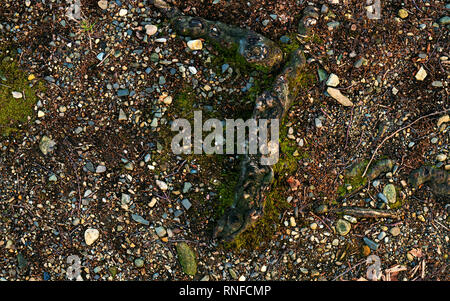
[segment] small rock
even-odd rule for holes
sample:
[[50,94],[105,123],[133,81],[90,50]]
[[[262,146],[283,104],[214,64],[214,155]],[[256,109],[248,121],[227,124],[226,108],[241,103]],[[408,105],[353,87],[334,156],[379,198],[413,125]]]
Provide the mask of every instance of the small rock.
[[189,70],[193,75],[197,74],[197,69],[195,67],[191,66],[188,68]]
[[98,165],[95,172],[98,173],[102,173],[106,171],[106,167],[103,165]]
[[436,158],[438,160],[436,161],[442,162],[446,160],[447,159],[447,155],[445,154],[438,154]]
[[396,201],[396,190],[394,185],[393,184],[389,184],[385,186],[383,190],[383,193],[386,197],[389,203],[394,204]]
[[156,227],[155,230],[156,234],[160,237],[164,237],[167,233],[166,229],[164,227],[160,226],[161,227]]
[[375,251],[377,250],[379,245],[373,241],[369,239],[366,237],[363,238],[363,239],[366,244],[371,250]]
[[190,248],[188,244],[184,242],[177,244],[176,248],[178,257],[178,259],[182,267],[184,273],[188,275],[194,276],[197,272],[197,266],[196,257],[194,251]]
[[398,227],[393,227],[390,231],[391,235],[395,237],[396,236],[398,236],[401,232],[400,228]]
[[188,182],[185,182],[183,188],[182,192],[183,192],[184,195],[186,193],[191,189],[192,185],[192,184]]
[[182,202],[183,207],[187,210],[189,210],[189,209],[192,205],[188,199],[183,199]]
[[144,260],[140,258],[136,258],[134,262],[136,267],[140,268],[144,266]]
[[168,189],[168,185],[164,182],[159,180],[156,180],[156,183],[159,188],[164,191],[166,191]]
[[336,74],[332,73],[329,77],[326,83],[328,85],[326,86],[335,87],[339,85],[339,78]]
[[22,98],[23,96],[24,95],[20,92],[14,91],[12,91],[12,94],[13,98],[18,99]]
[[154,36],[152,35],[156,34],[157,30],[158,30],[157,26],[150,24],[146,25],[145,26],[146,34],[149,36]]
[[146,220],[141,216],[137,214],[132,214],[132,219],[137,222],[141,224],[148,225],[149,225],[149,221]]
[[450,121],[450,117],[449,115],[445,115],[439,118],[437,123],[437,127],[439,127],[444,123],[448,123]]
[[120,9],[119,14],[119,16],[123,17],[124,16],[128,13],[128,10],[126,9]]
[[122,121],[128,120],[127,119],[127,117],[125,113],[121,108],[119,111],[119,119],[117,120]]
[[351,229],[351,225],[348,221],[341,219],[339,219],[336,224],[336,229],[339,234],[343,236],[347,235],[350,231]]
[[353,103],[337,89],[330,87],[328,87],[327,90],[328,94],[333,98],[335,99],[340,103],[345,106],[353,106]]
[[106,0],[100,0],[99,2],[98,0],[98,5],[101,9],[106,10],[108,6],[108,1]]
[[404,9],[400,9],[398,12],[399,17],[403,19],[407,18],[408,16],[408,12]]
[[423,67],[420,67],[419,71],[416,73],[415,78],[420,81],[422,81],[426,78],[427,74],[427,73]]
[[438,20],[439,24],[444,25],[446,25],[450,24],[450,18],[449,16],[445,16],[443,17],[442,17]]
[[201,50],[203,47],[202,41],[198,39],[194,40],[191,40],[187,42],[187,46],[192,50]]
[[41,151],[44,155],[46,155],[54,150],[54,146],[57,144],[47,136],[43,136],[40,142],[39,147]]
[[84,236],[85,240],[85,241],[88,246],[93,244],[99,237],[99,231],[96,229],[88,228],[85,232]]

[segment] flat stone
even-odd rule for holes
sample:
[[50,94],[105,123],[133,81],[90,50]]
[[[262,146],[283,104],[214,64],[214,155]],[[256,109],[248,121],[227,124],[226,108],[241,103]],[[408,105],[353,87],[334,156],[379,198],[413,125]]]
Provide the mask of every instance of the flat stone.
[[348,97],[344,96],[339,90],[331,87],[328,87],[327,89],[327,93],[333,98],[343,105],[346,106],[353,106],[353,104]]
[[119,119],[117,120],[122,121],[128,120],[127,119],[127,117],[125,113],[121,108],[119,111]]
[[57,144],[47,136],[43,136],[40,142],[39,147],[41,151],[44,155],[46,155],[54,150],[54,146]]
[[106,166],[102,165],[98,165],[95,172],[98,173],[102,173],[106,171]]
[[137,214],[132,214],[132,219],[137,222],[141,224],[148,225],[149,225],[149,221],[146,220],[141,216]]
[[18,99],[22,98],[23,96],[24,95],[20,92],[14,91],[12,91],[12,94],[13,98]]
[[408,12],[404,9],[400,9],[398,12],[399,17],[403,19],[407,18],[408,16]]
[[194,40],[191,40],[187,42],[187,46],[192,50],[201,50],[203,47],[202,41],[198,39]]
[[391,235],[395,237],[396,236],[398,236],[401,232],[400,228],[398,227],[393,227],[390,231]]
[[182,202],[183,207],[187,210],[189,210],[189,209],[192,205],[188,199],[183,199]]

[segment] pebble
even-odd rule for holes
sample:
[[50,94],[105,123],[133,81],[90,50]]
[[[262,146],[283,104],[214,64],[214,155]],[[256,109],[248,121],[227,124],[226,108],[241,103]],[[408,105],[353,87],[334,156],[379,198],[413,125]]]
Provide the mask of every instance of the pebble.
[[335,87],[339,85],[339,78],[336,74],[332,73],[329,77],[326,83],[328,85],[326,86]]
[[191,189],[192,185],[190,182],[185,182],[183,188],[182,192],[183,192],[184,195],[186,193]]
[[126,9],[120,9],[119,14],[119,16],[123,17],[124,16],[128,13],[128,10]]
[[449,16],[445,16],[443,17],[442,17],[438,20],[439,24],[444,25],[446,25],[450,24],[450,18]]
[[386,196],[382,193],[378,193],[377,196],[380,200],[387,204],[389,203],[389,201]]
[[188,68],[190,72],[194,75],[197,74],[197,69],[194,67],[193,66],[189,66],[189,68]]
[[379,245],[373,241],[369,239],[366,237],[363,238],[363,239],[365,243],[371,250],[375,251],[377,250]]
[[12,91],[12,94],[13,98],[18,99],[22,98],[23,96],[24,95],[20,92],[14,91]]
[[121,121],[123,121],[127,120],[127,117],[125,113],[121,108],[119,111],[119,116],[118,120]]
[[106,171],[106,166],[102,165],[98,165],[95,172],[98,173],[102,173]]
[[158,29],[157,26],[151,24],[147,24],[145,27],[146,33],[148,36],[152,36],[157,33]]
[[400,228],[398,227],[393,227],[390,231],[391,235],[395,237],[396,236],[398,236],[401,232]]
[[187,46],[192,50],[201,50],[203,47],[202,41],[198,39],[194,40],[191,40],[187,42]]
[[43,136],[40,142],[39,147],[41,151],[44,155],[46,155],[54,150],[54,147],[56,144],[53,140],[46,136]]
[[144,266],[144,260],[140,258],[136,258],[134,262],[136,267],[140,268]]
[[192,205],[188,199],[183,199],[182,202],[183,207],[187,210],[189,210],[189,209]]
[[121,97],[128,96],[129,94],[129,90],[127,89],[120,89],[119,91],[118,89],[117,96]]
[[137,214],[132,214],[132,219],[137,222],[141,224],[148,225],[149,225],[149,221],[146,220],[141,216]]
[[438,154],[436,158],[438,160],[436,161],[442,162],[446,160],[447,159],[447,155],[445,154]]
[[290,226],[292,227],[296,227],[296,224],[295,217],[290,217]]
[[168,188],[168,186],[164,181],[156,180],[156,183],[159,188],[163,191],[166,191]]
[[336,229],[339,234],[343,236],[347,235],[350,231],[351,229],[351,225],[348,221],[341,219],[339,219],[336,224]]
[[318,225],[316,224],[318,223],[312,223],[310,226],[310,227],[312,230],[316,230]]
[[100,0],[99,2],[98,0],[98,5],[101,9],[106,10],[108,6],[108,1],[106,0]]
[[385,195],[389,203],[394,204],[396,201],[396,190],[394,185],[393,184],[389,184],[384,187],[383,191],[384,197]]
[[164,237],[167,233],[166,229],[164,227],[160,226],[161,227],[156,227],[155,230],[156,234],[160,237]]
[[337,89],[331,87],[327,87],[327,92],[331,97],[335,99],[340,103],[345,106],[353,106],[353,104],[349,99],[349,98],[345,96]]
[[315,118],[315,125],[317,128],[321,128],[323,126],[322,123],[321,119],[319,118]]
[[408,12],[404,9],[400,9],[398,12],[399,17],[403,19],[407,18],[408,16]]
[[84,235],[85,241],[88,246],[93,244],[99,237],[99,232],[97,229],[89,228],[85,231]]
[[420,81],[422,81],[426,78],[427,74],[427,73],[423,67],[420,67],[419,71],[416,73],[415,78]]
[[157,201],[157,199],[156,198],[152,198],[149,204],[149,205],[152,209],[155,205]]

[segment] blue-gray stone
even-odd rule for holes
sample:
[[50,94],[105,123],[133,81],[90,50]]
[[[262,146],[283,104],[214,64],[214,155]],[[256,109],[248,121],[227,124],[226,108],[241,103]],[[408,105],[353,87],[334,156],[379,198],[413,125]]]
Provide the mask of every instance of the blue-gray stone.
[[189,209],[192,205],[188,199],[183,199],[182,202],[182,204],[186,210],[190,210]]
[[386,196],[382,193],[378,193],[377,196],[380,200],[387,204],[389,203],[389,202]]
[[142,216],[136,214],[132,214],[132,219],[137,222],[141,224],[148,225],[149,225],[149,221],[145,220]]
[[378,244],[371,240],[366,237],[363,238],[363,239],[365,243],[371,250],[376,251],[378,248],[379,244]]
[[119,91],[118,89],[117,96],[121,97],[130,95],[129,94],[129,90],[127,89],[120,89]]

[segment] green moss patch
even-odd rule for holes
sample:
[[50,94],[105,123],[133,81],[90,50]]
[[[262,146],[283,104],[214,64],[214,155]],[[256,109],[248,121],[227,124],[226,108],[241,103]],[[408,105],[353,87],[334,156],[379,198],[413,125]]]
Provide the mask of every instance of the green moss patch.
[[[18,131],[19,125],[27,122],[29,116],[33,116],[33,106],[37,101],[36,92],[43,89],[43,84],[41,83],[34,85],[27,79],[28,77],[25,72],[20,69],[16,57],[16,52],[9,47],[0,46],[0,134],[6,136],[13,132]],[[22,93],[22,98],[14,98],[11,92],[18,92]]]

